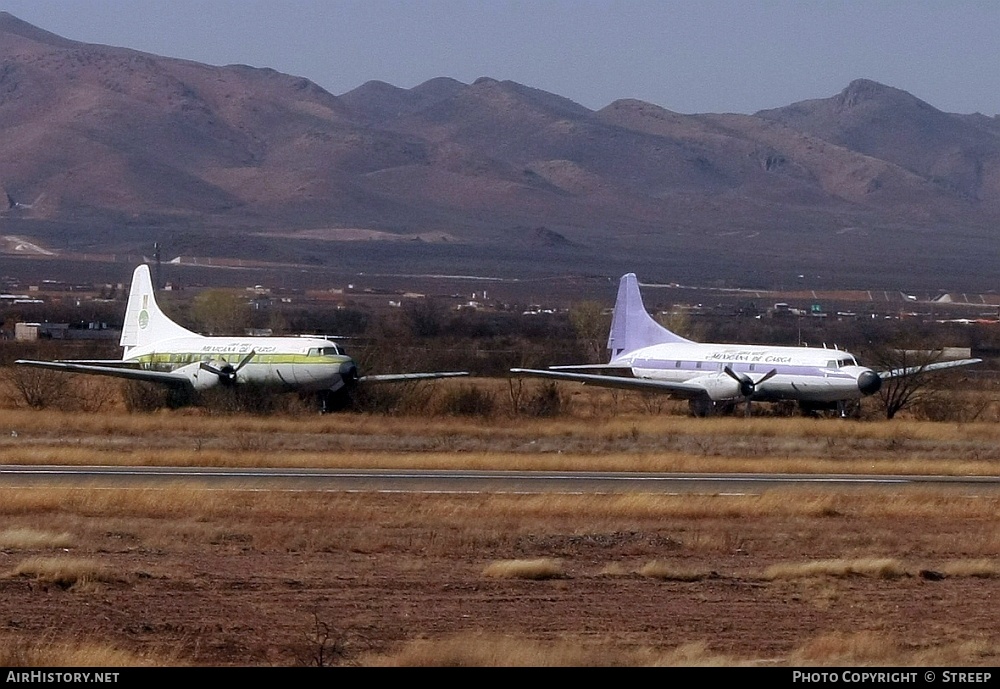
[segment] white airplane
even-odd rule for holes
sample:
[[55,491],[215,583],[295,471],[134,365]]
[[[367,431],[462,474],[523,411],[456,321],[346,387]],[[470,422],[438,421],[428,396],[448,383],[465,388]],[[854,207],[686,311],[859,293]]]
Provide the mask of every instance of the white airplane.
[[621,278],[608,341],[611,358],[607,364],[550,367],[546,369],[511,369],[511,373],[622,389],[663,392],[688,401],[693,415],[700,416],[732,412],[740,402],[745,403],[745,412],[749,414],[751,401],[796,401],[804,411],[835,409],[845,417],[847,403],[878,392],[884,380],[929,371],[979,363],[982,359],[966,359],[933,363],[879,372],[858,364],[854,356],[843,350],[822,348],[698,343],[679,336],[657,323],[644,309],[636,275],[629,273]]
[[156,383],[191,391],[201,391],[217,386],[250,383],[276,387],[283,390],[318,394],[323,411],[327,411],[333,395],[359,384],[375,382],[396,382],[466,376],[469,372],[441,372],[359,376],[356,363],[331,340],[317,337],[207,337],[183,328],[164,314],[156,303],[148,265],[142,264],[134,270],[120,344],[124,348],[121,360],[99,360],[51,361],[17,360],[16,364],[76,373],[110,376]]

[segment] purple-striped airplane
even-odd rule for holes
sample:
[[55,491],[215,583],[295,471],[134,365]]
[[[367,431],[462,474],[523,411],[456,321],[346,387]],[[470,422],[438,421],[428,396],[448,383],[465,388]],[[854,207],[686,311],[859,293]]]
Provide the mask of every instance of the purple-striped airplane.
[[929,371],[979,363],[982,359],[966,359],[938,362],[878,372],[858,364],[854,356],[843,350],[822,348],[698,343],[679,336],[657,323],[644,308],[636,276],[630,272],[621,278],[608,341],[611,356],[608,364],[555,366],[544,369],[510,369],[514,374],[570,381],[621,389],[662,392],[688,401],[693,415],[702,416],[731,412],[742,402],[748,415],[751,401],[775,402],[789,400],[797,402],[803,411],[834,410],[846,417],[849,403],[879,391],[884,380]]

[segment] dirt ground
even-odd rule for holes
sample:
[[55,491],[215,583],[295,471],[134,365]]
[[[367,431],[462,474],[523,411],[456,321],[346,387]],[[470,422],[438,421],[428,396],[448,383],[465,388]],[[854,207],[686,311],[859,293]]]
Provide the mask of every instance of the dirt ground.
[[[407,511],[447,510],[450,502],[482,498],[424,497],[373,494],[349,498],[393,515],[385,529],[374,528],[366,509],[357,523],[322,524],[274,515],[275,531],[254,524],[182,519],[172,526],[159,519],[130,520],[74,514],[68,526],[86,545],[70,548],[73,557],[98,561],[113,575],[68,587],[23,575],[0,579],[0,623],[9,637],[36,640],[96,642],[132,652],[144,662],[208,665],[365,665],[389,663],[594,664],[676,663],[678,648],[698,646],[695,663],[799,665],[852,662],[875,664],[995,664],[999,623],[990,602],[1000,596],[1000,577],[935,576],[933,565],[964,557],[961,535],[972,526],[965,520],[866,521],[846,515],[780,518],[581,519],[579,527],[558,519],[548,528],[528,523],[502,534],[492,529],[456,530],[453,524],[436,526],[420,516],[399,519]],[[821,576],[776,581],[762,576],[769,564],[874,555],[900,557],[908,571],[897,576]],[[486,566],[498,560],[552,558],[562,564],[558,579],[500,579],[484,576]],[[466,646],[453,658],[440,649],[428,656],[407,656],[408,644],[421,639],[439,642],[463,639]],[[646,577],[637,572],[650,561],[670,562],[693,574],[690,581]],[[537,655],[482,656],[498,637],[519,639]],[[33,554],[60,558],[64,554],[5,549],[0,564],[6,571]],[[577,648],[577,655],[556,655],[552,648]]]
[[[991,603],[1000,598],[1000,498],[926,492],[903,495],[894,488],[815,493],[792,489],[759,495],[557,496],[442,493],[217,491],[185,486],[164,490],[75,487],[17,488],[1,483],[0,493],[0,648],[29,644],[45,651],[66,644],[97,644],[132,654],[122,663],[213,666],[410,665],[994,665],[1000,662],[1000,621]],[[450,451],[457,467],[485,448],[502,449],[509,461],[555,461],[563,450],[642,457],[700,452],[703,463],[734,455],[764,472],[770,455],[847,465],[864,453],[866,470],[882,471],[907,461],[965,461],[972,473],[997,473],[994,426],[964,429],[947,425],[893,426],[906,436],[865,439],[884,427],[818,422],[785,428],[766,420],[755,426],[640,420],[616,434],[585,420],[543,437],[543,426],[441,426],[393,421],[395,435],[366,430],[390,422],[357,420],[299,423],[240,420],[259,429],[251,444],[233,419],[139,416],[94,423],[89,415],[36,415],[8,412],[0,426],[0,451],[21,463],[161,463],[245,460],[255,464],[311,458],[349,466],[351,461],[395,461]],[[538,560],[553,564],[550,578],[494,577],[486,569],[497,562]],[[831,562],[830,570],[775,577],[771,566]],[[82,574],[74,578],[45,572],[52,563],[74,565]],[[25,532],[59,537],[36,544],[16,542]],[[851,429],[856,439],[840,439],[839,429]]]

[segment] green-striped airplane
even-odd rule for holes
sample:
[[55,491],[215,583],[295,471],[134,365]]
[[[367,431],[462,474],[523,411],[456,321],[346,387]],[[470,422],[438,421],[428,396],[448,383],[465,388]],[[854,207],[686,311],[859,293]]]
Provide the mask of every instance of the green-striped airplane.
[[126,309],[120,344],[124,349],[121,360],[59,360],[53,361],[17,360],[16,364],[76,373],[110,376],[150,382],[195,391],[241,383],[254,383],[302,393],[315,393],[320,399],[321,409],[328,410],[335,394],[349,391],[354,385],[375,382],[396,382],[464,376],[469,372],[438,372],[359,376],[356,364],[334,341],[319,337],[244,337],[204,336],[183,328],[164,314],[157,305],[148,266],[144,264],[135,268]]

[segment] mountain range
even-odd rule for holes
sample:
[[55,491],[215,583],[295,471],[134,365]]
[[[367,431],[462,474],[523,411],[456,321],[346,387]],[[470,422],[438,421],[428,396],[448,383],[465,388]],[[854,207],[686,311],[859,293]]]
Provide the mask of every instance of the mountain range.
[[0,12],[0,228],[60,254],[150,252],[154,240],[169,254],[258,259],[330,269],[442,271],[534,275],[574,272],[614,275],[631,269],[653,280],[760,286],[804,280],[817,285],[994,289],[1000,212],[1000,120],[995,116],[944,113],[907,92],[866,79],[853,80],[839,94],[751,114],[680,114],[640,100],[620,100],[596,111],[541,89],[484,77],[470,84],[439,77],[408,90],[373,80],[345,94],[332,95],[307,79],[239,64],[221,67],[69,40]]

